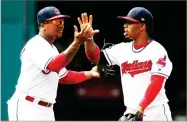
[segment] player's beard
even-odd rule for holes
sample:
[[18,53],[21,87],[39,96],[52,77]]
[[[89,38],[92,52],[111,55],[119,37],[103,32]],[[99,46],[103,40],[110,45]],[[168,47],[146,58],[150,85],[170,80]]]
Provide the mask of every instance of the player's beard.
[[56,38],[61,38],[62,36],[63,30],[57,30],[56,33]]
[[60,26],[61,27],[57,27],[56,30],[57,38],[63,37],[62,36],[62,35],[64,27]]
[[61,38],[62,36],[62,32],[57,34],[57,38]]

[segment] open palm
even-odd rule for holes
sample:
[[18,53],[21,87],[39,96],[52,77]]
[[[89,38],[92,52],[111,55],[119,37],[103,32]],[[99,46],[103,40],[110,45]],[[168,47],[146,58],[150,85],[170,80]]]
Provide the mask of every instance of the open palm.
[[91,32],[89,36],[91,38],[92,37],[97,33],[99,33],[99,30],[98,29],[94,30],[93,29],[92,24],[93,20],[93,16],[91,15],[90,15],[88,20],[88,16],[87,13],[82,13],[81,16],[81,20],[79,16],[78,18],[78,21],[81,29],[81,31],[84,27],[85,26],[88,24],[89,24],[91,28]]

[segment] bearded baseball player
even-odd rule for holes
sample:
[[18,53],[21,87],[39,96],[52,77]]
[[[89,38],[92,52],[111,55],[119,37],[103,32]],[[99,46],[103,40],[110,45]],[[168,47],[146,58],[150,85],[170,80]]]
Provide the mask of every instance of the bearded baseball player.
[[69,64],[72,59],[81,45],[92,35],[98,32],[90,31],[91,27],[87,24],[79,33],[76,25],[74,28],[74,40],[71,44],[66,50],[59,54],[58,50],[53,44],[54,40],[61,37],[64,27],[64,19],[69,17],[69,16],[61,14],[59,10],[56,7],[50,6],[44,8],[39,11],[37,16],[37,20],[39,27],[39,33],[29,40],[23,48],[20,57],[22,65],[21,66],[21,71],[16,88],[15,92],[11,98],[8,102],[8,110],[9,120],[14,121],[34,121],[38,120],[47,121],[55,121],[53,107],[56,98],[58,83],[63,84],[77,84],[92,78],[99,78],[99,74],[96,67],[93,67],[92,70],[79,72],[67,70],[65,67]]
[[[153,29],[153,16],[150,11],[145,8],[141,7],[133,7],[129,12],[127,16],[119,16],[118,18],[124,19],[126,22],[124,25],[124,36],[132,40],[131,42],[122,42],[113,46],[112,47],[100,50],[96,44],[93,40],[93,38],[88,41],[84,42],[86,55],[91,62],[95,63],[99,66],[98,69],[101,72],[106,71],[108,66],[114,65],[118,65],[120,67],[122,90],[123,88],[124,105],[126,106],[126,110],[123,116],[118,121],[172,121],[171,113],[170,108],[168,104],[168,99],[165,93],[165,84],[171,73],[172,69],[172,63],[169,58],[167,52],[163,46],[158,42],[149,37],[150,34]],[[92,16],[90,15],[88,23],[88,17],[86,13],[82,13],[82,19],[78,18],[79,23],[83,29],[86,23],[92,24]]]

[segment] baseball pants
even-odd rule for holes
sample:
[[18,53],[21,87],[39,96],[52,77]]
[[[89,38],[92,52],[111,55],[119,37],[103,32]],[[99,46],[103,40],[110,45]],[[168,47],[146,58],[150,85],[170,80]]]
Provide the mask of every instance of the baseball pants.
[[40,121],[55,121],[54,113],[53,108],[53,104],[51,107],[47,107],[39,105],[35,102],[31,102],[26,100],[25,97],[19,97],[21,98],[15,97],[13,97],[7,102],[8,106],[8,113],[9,121]]

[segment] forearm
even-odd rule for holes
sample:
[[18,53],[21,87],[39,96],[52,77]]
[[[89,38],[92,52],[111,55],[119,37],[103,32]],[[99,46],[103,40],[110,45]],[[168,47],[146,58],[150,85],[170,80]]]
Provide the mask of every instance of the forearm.
[[68,70],[68,71],[67,75],[59,80],[59,83],[62,84],[77,84],[83,82],[92,78],[93,78],[93,76],[91,72],[89,71],[83,71],[79,72],[73,71]]
[[97,45],[95,43],[93,37],[84,42],[85,50],[88,54],[89,53],[93,52],[96,48]]
[[87,81],[88,80],[93,78],[93,75],[91,71],[84,71],[84,73]]
[[93,38],[90,40],[86,40],[88,41],[84,42],[85,50],[86,55],[88,59],[92,62],[96,64],[99,62],[100,56],[100,49],[99,48],[94,41]]
[[145,109],[156,97],[160,91],[164,82],[165,77],[156,75],[152,75],[151,80],[151,84],[149,85],[143,98],[139,105],[139,107],[140,105],[142,109]]
[[77,52],[80,46],[80,44],[75,41],[64,51],[63,52],[69,62],[71,61]]
[[53,71],[58,73],[60,70],[61,69],[69,64],[72,59],[75,55],[80,46],[81,45],[75,42],[73,42],[67,49],[58,55],[53,58],[50,62],[47,67],[48,70]]
[[59,73],[62,68],[69,64],[69,62],[63,52],[53,58],[47,66],[47,69],[51,71],[53,71]]

